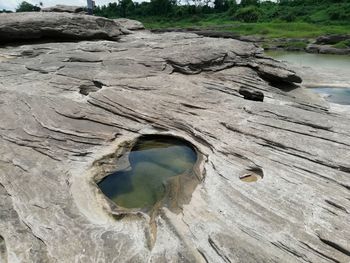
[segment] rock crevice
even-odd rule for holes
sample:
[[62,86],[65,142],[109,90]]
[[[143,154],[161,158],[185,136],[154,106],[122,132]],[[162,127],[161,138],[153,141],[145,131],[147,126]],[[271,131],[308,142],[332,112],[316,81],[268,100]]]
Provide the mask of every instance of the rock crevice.
[[[0,14],[0,36],[6,35],[3,25],[14,25],[16,21],[27,21],[29,25],[19,30],[26,30],[33,24],[36,38],[43,33],[35,28],[46,15],[63,25],[54,30],[62,30],[73,15],[80,21],[72,24],[79,36],[74,42],[51,41],[42,43],[27,43],[0,47],[0,57],[11,57],[0,62],[0,237],[0,259],[4,258],[4,245],[9,262],[84,262],[289,262],[349,262],[349,197],[350,121],[348,112],[332,112],[325,101],[298,85],[285,85],[300,82],[300,78],[283,64],[263,56],[260,49],[252,44],[232,39],[214,39],[187,33],[154,34],[145,30],[138,30],[125,35],[111,20],[64,13],[38,14],[35,19],[30,13],[22,18]],[[124,141],[144,135],[161,133],[180,136],[198,147],[207,160],[203,165],[205,177],[194,190],[188,203],[177,214],[163,206],[151,223],[140,217],[113,217],[101,203],[96,194],[96,185],[92,184],[90,171],[95,161],[112,152]],[[264,101],[245,100],[239,92],[242,86],[264,93]],[[248,183],[239,177],[250,172],[262,177]],[[103,38],[95,41],[86,40],[85,36]],[[252,171],[248,167],[258,167],[263,173]],[[17,33],[8,36],[8,41],[15,39]],[[87,29],[86,22],[93,24],[93,29]]]

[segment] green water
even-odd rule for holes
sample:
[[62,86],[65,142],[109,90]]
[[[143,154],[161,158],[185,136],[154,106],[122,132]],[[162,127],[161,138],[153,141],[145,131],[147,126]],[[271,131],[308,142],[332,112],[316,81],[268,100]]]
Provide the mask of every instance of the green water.
[[129,156],[130,168],[110,174],[101,181],[98,185],[104,194],[118,205],[125,208],[150,208],[157,202],[163,198],[166,192],[166,186],[170,178],[186,173],[190,173],[197,159],[197,154],[193,147],[184,141],[176,138],[163,136],[161,137],[150,136],[146,137],[141,137],[130,151]]
[[274,58],[299,66],[304,67],[304,66],[313,68],[334,69],[340,69],[345,71],[343,72],[348,72],[350,75],[350,56],[343,55],[321,54],[310,53],[302,52],[280,51],[266,51],[265,54]]
[[350,88],[347,81],[344,82],[344,77],[347,78],[350,76],[350,56],[343,55],[321,54],[317,54],[301,52],[277,51],[269,51],[265,53],[269,56],[284,61],[298,67],[302,70],[302,67],[309,67],[319,71],[331,73],[336,75],[337,87],[333,87],[330,85],[319,85],[312,88],[310,90],[323,96],[327,101],[338,104],[345,105],[350,105]]
[[325,99],[330,102],[343,105],[350,105],[350,88],[326,87],[319,87],[317,88],[313,88],[311,89],[312,91],[320,94],[325,96]]

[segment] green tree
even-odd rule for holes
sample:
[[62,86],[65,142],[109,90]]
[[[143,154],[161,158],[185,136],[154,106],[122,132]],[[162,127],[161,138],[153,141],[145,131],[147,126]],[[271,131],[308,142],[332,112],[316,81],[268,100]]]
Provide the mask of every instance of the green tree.
[[228,0],[229,8],[233,8],[232,7],[236,8],[238,5],[236,0]]
[[12,13],[12,11],[7,10],[3,9],[1,11],[0,9],[0,13]]
[[134,4],[132,0],[119,0],[118,6],[119,7],[120,15],[120,16],[125,17],[126,17],[132,14],[135,8]]
[[261,16],[261,13],[260,9],[255,6],[247,6],[249,7],[245,7],[238,9],[235,15],[235,18],[243,22],[249,23],[253,23],[258,21]]
[[259,2],[258,0],[241,0],[240,5],[244,7],[247,6],[256,6],[260,3]]
[[150,13],[149,8],[150,10],[150,3],[148,2],[142,2],[140,3],[136,2],[134,3],[135,5],[135,12],[134,12],[136,16],[148,16]]
[[230,0],[228,1],[229,7],[227,14],[231,17],[236,13],[239,7],[236,1],[237,0]]
[[41,10],[40,7],[33,5],[25,1],[24,1],[22,2],[18,5],[18,6],[16,10],[16,12],[28,12],[39,11]]
[[214,9],[221,12],[227,11],[229,8],[229,1],[227,0],[214,0]]
[[172,0],[151,0],[150,5],[150,11],[152,15],[168,15],[173,12],[173,7],[176,3],[176,1]]

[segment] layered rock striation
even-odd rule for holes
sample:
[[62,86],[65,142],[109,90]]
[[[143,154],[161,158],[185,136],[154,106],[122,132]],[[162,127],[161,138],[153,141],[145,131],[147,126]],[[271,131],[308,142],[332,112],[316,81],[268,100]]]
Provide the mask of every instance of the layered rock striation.
[[63,12],[27,12],[23,13],[0,14],[0,43],[7,43],[16,41],[37,40],[51,40],[55,39],[59,41],[66,40],[84,40],[103,39],[114,40],[123,34],[120,27],[112,20],[104,18]]
[[[261,50],[253,44],[231,39],[214,39],[187,33],[154,34],[143,30],[125,36],[108,20],[68,14],[50,14],[57,18],[57,23],[68,21],[103,21],[104,36],[118,36],[118,41],[102,40],[71,42],[28,43],[0,48],[0,56],[8,58],[0,63],[0,259],[10,262],[316,262],[349,262],[350,211],[349,182],[350,124],[349,115],[329,111],[326,102],[297,85],[302,80],[283,64],[262,55]],[[113,213],[106,207],[106,199],[98,188],[93,176],[103,157],[117,155],[126,143],[144,134],[163,134],[179,136],[194,145],[203,156],[200,169],[204,177],[193,192],[189,201],[177,213],[163,207],[152,221],[149,214],[137,213],[125,216]],[[263,93],[264,102],[245,100],[239,91],[243,87]],[[0,21],[8,20],[21,31],[27,18],[16,15],[0,15]],[[240,179],[253,171],[259,171],[259,181],[248,182]],[[37,32],[46,31],[38,26],[46,17],[43,13],[34,18]],[[79,27],[78,34],[92,36],[89,27]],[[4,37],[4,22],[0,31]]]
[[76,13],[85,14],[85,8],[81,6],[74,6],[60,5],[56,5],[56,6],[44,8],[41,9],[42,12],[59,12]]

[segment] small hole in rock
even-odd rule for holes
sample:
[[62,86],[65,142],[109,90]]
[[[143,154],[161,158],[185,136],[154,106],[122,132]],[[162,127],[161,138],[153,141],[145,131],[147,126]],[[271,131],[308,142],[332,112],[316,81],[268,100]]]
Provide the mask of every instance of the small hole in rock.
[[248,100],[257,101],[261,101],[261,103],[264,99],[264,94],[260,91],[253,90],[245,87],[241,87],[239,90],[239,94],[243,95],[244,97],[244,99]]
[[251,183],[251,182],[255,182],[263,178],[264,177],[264,173],[262,169],[258,167],[251,167],[253,168],[249,168],[239,177],[241,181]]
[[93,82],[89,85],[81,85],[79,88],[79,93],[86,96],[91,92],[95,92],[99,90],[103,87],[103,84],[101,82],[97,81],[91,81]]

